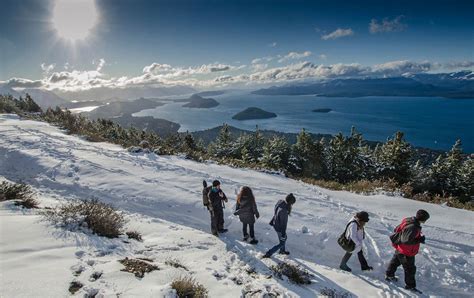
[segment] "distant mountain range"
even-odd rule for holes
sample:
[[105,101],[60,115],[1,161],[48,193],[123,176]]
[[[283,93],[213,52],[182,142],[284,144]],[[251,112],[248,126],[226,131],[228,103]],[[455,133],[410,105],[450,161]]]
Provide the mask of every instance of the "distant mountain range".
[[463,72],[435,74],[418,74],[389,78],[372,78],[342,79],[326,80],[314,83],[300,84],[295,84],[256,90],[252,94],[267,95],[305,95],[314,94],[319,96],[338,97],[388,96],[434,96],[450,98],[474,98],[474,75],[472,71],[461,71]]
[[23,97],[28,93],[40,106],[43,110],[49,107],[54,107],[58,106],[72,108],[84,106],[80,102],[88,101],[95,104],[86,104],[89,105],[99,105],[100,103],[122,101],[139,98],[161,97],[188,94],[194,93],[196,90],[190,87],[184,86],[158,87],[137,87],[120,89],[104,88],[96,88],[88,90],[69,92],[58,91],[58,90],[51,91],[36,88],[32,89],[26,89],[19,91],[15,90],[6,84],[0,85],[0,94],[5,95],[9,94],[16,98]]

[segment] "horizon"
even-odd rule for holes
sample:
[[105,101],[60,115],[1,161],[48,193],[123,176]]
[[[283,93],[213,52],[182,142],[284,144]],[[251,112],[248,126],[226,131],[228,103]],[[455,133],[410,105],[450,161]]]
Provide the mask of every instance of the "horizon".
[[[372,1],[357,4],[340,2],[334,4],[323,1],[225,1],[151,1],[37,0],[17,1],[5,0],[0,13],[0,84],[16,89],[37,88],[62,92],[74,92],[100,89],[153,88],[180,86],[192,87],[197,90],[210,90],[236,88],[255,88],[338,78],[395,77],[409,74],[450,72],[474,69],[474,23],[469,12],[474,10],[474,2],[460,1],[453,5],[446,1],[427,1],[387,3],[382,4]],[[354,14],[356,6],[367,8]]]

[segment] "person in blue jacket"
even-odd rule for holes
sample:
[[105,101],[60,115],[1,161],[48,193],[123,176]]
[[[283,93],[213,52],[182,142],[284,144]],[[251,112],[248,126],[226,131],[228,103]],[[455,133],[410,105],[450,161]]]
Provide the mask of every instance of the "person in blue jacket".
[[280,254],[289,255],[289,251],[286,250],[285,246],[287,238],[286,230],[287,230],[288,217],[291,212],[292,206],[296,201],[295,196],[291,193],[286,196],[285,200],[279,200],[275,206],[274,215],[270,223],[274,228],[278,235],[279,243],[266,252],[263,258],[270,258],[278,249]]

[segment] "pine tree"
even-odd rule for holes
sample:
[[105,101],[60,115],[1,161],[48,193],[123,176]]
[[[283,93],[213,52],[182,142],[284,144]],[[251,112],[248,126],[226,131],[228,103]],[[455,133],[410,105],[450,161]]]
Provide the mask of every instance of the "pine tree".
[[459,171],[459,184],[460,196],[460,200],[464,202],[470,201],[474,199],[474,160],[473,156],[471,156],[465,160],[462,165]]
[[213,144],[212,148],[213,152],[216,157],[229,157],[231,154],[233,150],[233,144],[231,134],[229,128],[227,124],[224,124],[220,131],[215,143]]
[[279,170],[283,170],[287,169],[290,152],[290,147],[287,141],[281,137],[275,136],[271,139],[267,141],[263,147],[262,164],[265,167],[272,169]]
[[459,176],[459,172],[461,168],[463,160],[462,154],[461,141],[457,140],[450,151],[445,155],[447,156],[440,155],[432,165],[429,172],[429,176],[431,184],[430,189],[436,193],[443,194],[457,195],[460,193],[459,184],[460,183]]
[[27,93],[24,100],[25,102],[25,110],[29,112],[42,112],[42,110],[38,104],[34,101],[28,93]]
[[410,181],[411,176],[410,163],[413,153],[411,146],[404,140],[402,132],[397,132],[393,139],[388,139],[387,142],[383,144],[377,152],[377,172],[379,177],[384,178],[392,178],[401,184]]
[[361,155],[362,141],[362,135],[352,128],[350,137],[344,137],[341,132],[332,138],[326,152],[327,158],[327,165],[330,178],[342,183],[346,183],[351,181],[360,179],[363,177],[364,167],[365,166]]
[[304,129],[297,135],[297,142],[292,146],[291,155],[289,159],[289,164],[290,172],[301,175],[305,177],[322,178],[325,176],[326,172],[323,153],[324,145],[320,142],[315,142],[310,135]]

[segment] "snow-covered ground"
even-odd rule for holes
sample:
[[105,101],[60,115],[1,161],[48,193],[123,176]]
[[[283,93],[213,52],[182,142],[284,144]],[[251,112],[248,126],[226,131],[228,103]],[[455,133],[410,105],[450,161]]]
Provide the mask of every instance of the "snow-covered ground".
[[[176,276],[191,275],[208,288],[211,297],[239,297],[244,291],[255,292],[257,297],[268,291],[287,296],[315,297],[325,286],[362,297],[387,297],[409,295],[403,288],[403,270],[399,267],[398,276],[402,278],[397,284],[384,282],[384,270],[393,253],[388,236],[403,217],[411,216],[420,208],[428,210],[432,216],[423,229],[427,239],[416,259],[418,288],[430,296],[471,296],[474,290],[474,213],[468,211],[383,195],[364,196],[345,192],[331,191],[275,175],[207,163],[199,163],[174,156],[157,156],[153,154],[132,154],[120,147],[105,143],[92,143],[71,135],[45,123],[19,119],[13,115],[0,115],[0,179],[21,180],[33,186],[42,206],[52,206],[64,200],[97,198],[127,212],[128,227],[143,233],[144,242],[123,242],[125,238],[109,239],[79,232],[65,231],[42,221],[38,211],[21,210],[10,202],[0,203],[0,297],[63,297],[69,295],[68,289],[70,281],[79,280],[86,286],[75,295],[99,293],[108,296],[161,297],[170,294],[169,284]],[[269,266],[287,258],[279,256],[263,260],[259,257],[278,240],[269,224],[275,202],[293,191],[297,199],[289,223],[287,248],[291,253],[288,259],[301,265],[313,275],[313,284],[306,286],[296,286],[287,281],[269,277]],[[360,209],[368,211],[371,219],[366,228],[366,254],[374,272],[361,272],[356,255],[348,262],[354,273],[347,273],[337,269],[343,253],[335,241],[351,216]],[[219,179],[231,202],[224,211],[229,232],[219,238],[209,235],[209,215],[202,205],[201,196],[202,179]],[[256,225],[256,236],[261,242],[254,247],[242,241],[241,223],[232,214],[236,191],[242,184],[253,188],[261,216]],[[117,261],[125,257],[144,257],[152,259],[160,269],[140,279],[129,273],[119,271],[124,267]],[[164,264],[168,258],[179,259],[189,270],[177,269]],[[95,271],[103,275],[95,282],[90,277]],[[77,276],[72,273],[82,268],[84,272]],[[247,274],[249,267],[255,268],[255,273]]]

